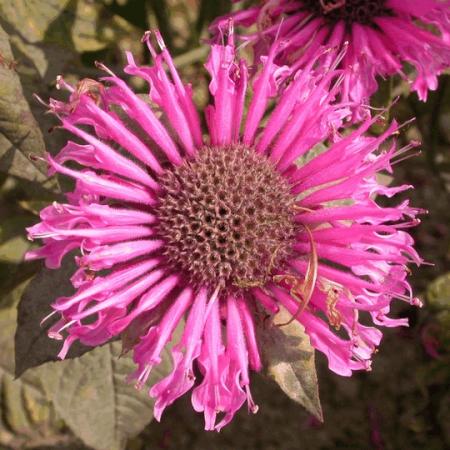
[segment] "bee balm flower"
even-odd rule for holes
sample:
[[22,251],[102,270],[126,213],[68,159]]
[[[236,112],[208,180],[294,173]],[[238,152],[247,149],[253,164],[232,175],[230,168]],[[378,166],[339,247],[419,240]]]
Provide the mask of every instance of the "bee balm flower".
[[[382,337],[378,329],[358,323],[358,311],[369,311],[377,325],[394,326],[406,323],[386,317],[392,297],[413,302],[406,279],[406,263],[420,261],[404,228],[414,224],[417,211],[404,204],[383,208],[375,203],[375,195],[392,196],[408,187],[383,187],[376,182],[377,172],[390,169],[390,161],[400,153],[393,144],[379,152],[378,147],[399,127],[394,123],[380,138],[363,137],[372,121],[368,121],[353,133],[343,137],[338,131],[349,110],[333,102],[340,74],[332,69],[313,77],[310,67],[291,78],[288,70],[273,63],[281,47],[273,46],[259,75],[252,82],[253,96],[249,94],[246,63],[237,59],[231,30],[226,45],[214,45],[206,66],[212,78],[210,89],[214,102],[205,109],[207,133],[203,135],[190,87],[183,84],[158,33],[159,52],[151,45],[149,33],[144,37],[155,61],[152,67],[138,67],[130,53],[125,71],[150,83],[150,105],[133,93],[124,81],[100,65],[109,74],[99,82],[84,80],[74,87],[59,78],[59,85],[71,93],[67,103],[51,99],[49,107],[60,119],[63,127],[77,137],[80,143],[70,141],[55,158],[48,156],[49,170],[72,177],[76,182],[75,191],[67,195],[67,203],[55,203],[41,211],[42,221],[28,230],[30,239],[42,239],[44,246],[28,253],[28,259],[44,258],[49,268],[58,268],[65,254],[76,249],[78,269],[72,278],[76,293],[55,300],[51,307],[59,318],[49,331],[50,337],[65,340],[59,356],[63,359],[74,340],[95,347],[125,332],[130,337],[137,369],[131,377],[142,388],[154,366],[160,363],[162,350],[171,339],[182,318],[186,317],[181,338],[172,348],[173,369],[169,375],[151,387],[149,394],[155,398],[155,417],[159,420],[165,408],[192,388],[193,409],[204,413],[207,430],[220,430],[246,401],[251,412],[258,410],[250,393],[250,372],[263,368],[255,329],[262,310],[274,315],[282,305],[306,328],[313,346],[327,355],[331,369],[344,376],[370,367],[371,356]],[[313,158],[312,148],[328,139],[334,142],[328,150]],[[271,107],[271,97],[281,89],[282,94],[263,125],[263,118]],[[333,331],[340,326],[346,331],[346,339]],[[66,161],[76,162],[81,168],[68,168]],[[309,161],[296,167],[299,156]],[[249,100],[249,107],[244,119],[244,103]],[[157,115],[155,105],[165,118]]]
[[[428,90],[435,90],[438,84],[437,76],[450,66],[450,2],[446,0],[269,0],[257,2],[258,6],[238,11],[233,14],[235,23],[245,26],[257,24],[257,32],[246,34],[244,38],[254,44],[257,58],[262,55],[276,38],[288,41],[285,51],[280,53],[276,62],[287,64],[295,68],[304,67],[320,46],[335,48],[337,53],[348,42],[349,46],[340,67],[348,70],[342,88],[343,99],[358,104],[365,102],[377,89],[377,76],[385,77],[398,74],[412,83],[412,89],[417,92],[420,100],[426,100]],[[404,62],[416,68],[416,75],[403,72]],[[211,28],[214,30],[229,18],[220,18]]]

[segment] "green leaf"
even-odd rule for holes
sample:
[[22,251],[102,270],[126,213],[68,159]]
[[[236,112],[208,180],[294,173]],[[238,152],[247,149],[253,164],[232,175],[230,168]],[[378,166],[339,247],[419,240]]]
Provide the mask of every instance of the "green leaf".
[[43,40],[49,26],[56,21],[68,3],[74,3],[70,0],[47,0],[43,2],[40,0],[3,0],[0,4],[0,10],[2,14],[2,19],[16,28],[19,33],[30,43],[35,43]]
[[38,272],[40,268],[40,264],[37,260],[33,262],[26,262],[19,264],[4,263],[0,261],[0,308],[9,307],[12,303],[17,304],[17,300],[16,295],[21,296],[18,292],[23,290],[21,286],[25,283]]
[[97,52],[110,46],[121,45],[124,39],[130,45],[129,38],[138,40],[143,31],[135,27],[118,15],[111,13],[111,8],[106,7],[102,2],[94,2],[89,0],[22,0],[1,0],[0,5],[0,21],[11,36],[14,46],[27,60],[28,65],[32,64],[40,77],[50,82],[64,67],[67,62],[79,60],[79,54],[85,52]]
[[51,435],[55,437],[62,425],[46,396],[39,379],[40,375],[40,368],[30,371],[20,379],[14,379],[14,343],[12,337],[14,333],[17,312],[14,306],[8,309],[0,309],[0,392],[2,413],[0,417],[0,444],[7,445],[18,445],[14,448],[24,448],[18,444],[33,441],[44,441]]
[[[42,269],[30,283],[24,293],[18,307],[17,329],[15,336],[15,345],[16,377],[20,375],[30,368],[38,366],[46,362],[56,360],[61,347],[61,342],[48,338],[47,331],[58,318],[51,318],[41,326],[40,321],[52,311],[50,305],[57,297],[71,295],[74,291],[69,279],[76,269],[73,262],[67,259],[59,270]],[[76,342],[71,348],[67,357],[72,358],[81,355],[92,349]]]
[[[12,37],[14,44],[26,58],[33,62],[40,76],[48,80],[48,70],[54,75],[55,67],[50,67],[53,62],[57,62],[57,68],[61,68],[61,64],[72,58],[76,58],[76,52],[99,50],[105,46],[107,42],[102,42],[99,35],[102,31],[97,22],[99,13],[102,7],[101,3],[82,0],[47,0],[43,2],[39,0],[3,0],[0,4],[0,11],[4,26]],[[57,61],[55,56],[61,56],[62,60]]]
[[[139,391],[126,382],[126,377],[136,368],[130,356],[119,357],[121,350],[121,342],[115,342],[106,345],[76,359],[45,365],[43,381],[47,393],[53,401],[54,407],[74,433],[88,445],[97,450],[124,450],[127,439],[136,436],[153,418],[152,412],[154,400],[149,397],[147,391]],[[168,372],[169,364],[168,352],[165,352],[162,363],[155,368],[149,378],[149,384],[153,384],[158,379]]]
[[31,225],[29,216],[17,213],[13,216],[14,212],[7,209],[7,214],[0,213],[0,263],[4,262],[9,263],[18,263],[22,262],[25,253],[29,248],[31,244],[25,237],[25,228]]
[[[32,97],[35,93],[46,102],[49,97],[67,99],[67,93],[55,90],[55,80],[58,75],[63,75],[70,83],[76,83],[79,79],[87,77],[96,78],[101,73],[92,66],[96,59],[101,59],[109,65],[117,63],[123,50],[128,49],[139,54],[144,50],[140,40],[142,33],[125,20],[113,14],[103,3],[89,0],[1,0],[0,5],[0,23],[8,34],[14,56],[17,61],[16,69],[20,77],[25,95],[44,135],[46,150],[54,155],[65,143],[69,134],[61,129],[50,132],[58,122],[53,115],[45,114],[45,108]],[[88,67],[83,66],[82,60],[89,61]]]
[[323,423],[323,415],[319,397],[317,375],[315,365],[314,350],[303,327],[295,320],[289,323],[291,317],[285,309],[281,309],[274,319],[272,323],[264,324],[259,327],[259,336],[261,344],[262,354],[266,369],[268,374],[290,398],[300,404]]
[[17,177],[44,185],[44,187],[51,187],[52,181],[47,178],[45,166],[38,162],[30,159],[30,155],[41,156],[45,153],[45,144],[41,133],[24,96],[20,80],[14,68],[14,60],[8,36],[0,26],[0,149],[0,171],[9,173]]

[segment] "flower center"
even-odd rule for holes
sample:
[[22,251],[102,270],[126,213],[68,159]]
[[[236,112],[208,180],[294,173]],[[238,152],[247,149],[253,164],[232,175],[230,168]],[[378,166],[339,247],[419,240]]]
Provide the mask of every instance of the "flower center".
[[193,283],[231,290],[247,288],[264,284],[275,267],[280,268],[288,256],[295,232],[293,203],[295,199],[290,192],[289,185],[268,160],[253,150],[240,145],[221,148],[202,147],[193,161],[186,161],[180,166],[167,171],[160,180],[163,190],[156,213],[159,219],[158,234],[165,242],[165,254],[169,263],[185,274]]
[[386,0],[303,0],[304,7],[317,15],[321,15],[331,22],[336,22],[342,20],[349,24],[356,22],[364,24],[371,24],[374,18],[380,16],[390,15],[390,10],[386,5]]

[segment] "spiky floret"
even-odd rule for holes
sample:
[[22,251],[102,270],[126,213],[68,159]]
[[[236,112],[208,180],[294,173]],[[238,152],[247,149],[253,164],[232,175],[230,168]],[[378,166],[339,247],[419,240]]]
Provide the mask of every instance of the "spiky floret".
[[[360,324],[359,311],[369,311],[375,324],[386,326],[406,325],[406,321],[387,317],[393,297],[417,304],[406,280],[408,262],[421,262],[405,229],[417,223],[417,210],[404,203],[383,208],[376,203],[377,196],[391,197],[410,186],[386,187],[379,184],[376,176],[379,171],[391,171],[391,163],[409,148],[396,150],[395,141],[381,150],[379,146],[399,130],[394,122],[379,138],[365,135],[377,118],[368,120],[350,134],[339,131],[350,112],[346,105],[334,101],[341,80],[336,61],[323,71],[309,67],[295,75],[273,62],[283,47],[273,45],[257,75],[249,82],[246,62],[237,60],[232,31],[228,30],[227,43],[213,46],[206,67],[211,76],[210,90],[214,102],[205,109],[207,132],[203,134],[190,87],[183,84],[158,33],[159,52],[151,45],[149,33],[145,37],[155,65],[141,68],[129,53],[126,73],[144,78],[150,85],[150,106],[131,91],[125,82],[101,65],[108,75],[98,83],[87,79],[72,87],[60,77],[57,84],[71,93],[68,103],[51,99],[49,109],[61,119],[61,126],[78,138],[78,142],[69,141],[58,155],[47,158],[51,171],[72,177],[77,184],[64,203],[54,203],[41,211],[41,222],[28,229],[30,239],[42,239],[43,247],[28,252],[27,259],[44,258],[48,267],[59,268],[63,257],[73,250],[78,268],[71,280],[76,292],[51,303],[58,320],[49,328],[49,337],[65,341],[59,356],[64,359],[74,340],[93,347],[125,333],[138,368],[131,376],[141,388],[184,315],[186,319],[180,340],[171,348],[173,371],[152,387],[149,394],[155,398],[155,417],[159,420],[165,408],[191,388],[193,409],[204,413],[206,429],[222,429],[246,401],[250,410],[257,412],[250,391],[250,370],[259,371],[262,366],[255,328],[261,308],[273,316],[283,305],[306,330],[313,346],[327,356],[330,369],[347,377],[355,370],[368,370],[382,333],[376,327]],[[218,264],[209,276],[192,269],[195,257],[180,254],[186,250],[196,215],[204,213],[199,229],[210,245],[198,262],[204,270],[214,244],[220,244],[221,218],[228,207],[235,220],[240,214],[239,230],[246,236],[253,225],[262,232],[252,245],[268,244],[266,249],[256,254],[246,251],[246,264],[228,256],[231,272]],[[173,230],[167,228],[182,207],[190,211]],[[213,232],[209,238],[207,212],[212,211]],[[318,155],[315,150],[330,142]],[[155,104],[165,121],[154,112]],[[248,110],[244,119],[244,104],[248,101]],[[271,101],[281,91],[275,106]]]
[[[319,47],[323,46],[334,49],[337,54],[347,46],[347,51],[339,66],[345,73],[341,91],[342,100],[354,105],[354,119],[364,118],[368,112],[360,106],[369,104],[369,98],[378,88],[378,75],[384,78],[397,74],[409,82],[421,100],[426,100],[428,91],[437,89],[437,77],[450,66],[450,0],[267,0],[247,9],[241,8],[230,16],[218,18],[210,27],[220,41],[220,31],[231,17],[237,25],[241,25],[242,39],[253,44],[256,63],[265,55],[274,40],[284,41],[285,50],[279,53],[276,63],[289,65],[294,69],[304,69]],[[327,64],[334,58],[332,53],[322,57],[322,64]],[[415,69],[406,71],[405,63]]]

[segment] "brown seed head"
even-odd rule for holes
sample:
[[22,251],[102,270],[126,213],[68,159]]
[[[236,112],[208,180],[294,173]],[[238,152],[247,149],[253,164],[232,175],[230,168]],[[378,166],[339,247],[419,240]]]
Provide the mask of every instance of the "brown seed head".
[[220,286],[231,291],[264,284],[275,267],[280,268],[288,255],[295,232],[293,200],[289,185],[266,157],[259,155],[253,150],[240,145],[221,148],[203,147],[198,153],[195,159],[166,172],[160,181],[163,188],[159,205],[156,212],[159,220],[158,229],[159,236],[165,241],[165,253],[169,264],[180,270],[196,285]]

